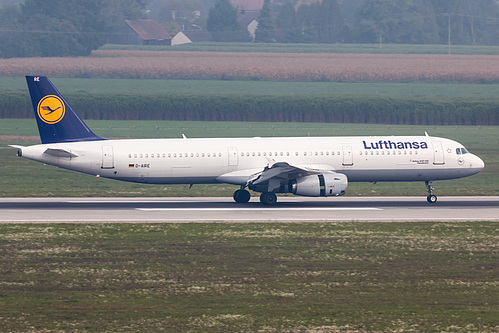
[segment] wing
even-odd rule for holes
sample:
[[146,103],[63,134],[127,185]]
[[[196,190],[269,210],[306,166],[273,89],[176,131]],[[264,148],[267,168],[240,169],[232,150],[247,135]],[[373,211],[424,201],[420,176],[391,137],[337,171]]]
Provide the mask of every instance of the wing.
[[333,166],[321,164],[297,165],[293,165],[286,162],[276,162],[270,159],[268,165],[261,169],[250,169],[240,170],[224,174],[218,177],[217,180],[221,182],[226,183],[241,185],[252,188],[259,187],[266,188],[261,191],[266,191],[269,187],[274,188],[278,188],[284,184],[287,185],[289,180],[315,174],[320,174],[335,173]]
[[316,174],[333,173],[335,172],[333,167],[329,165],[325,165],[321,164],[317,165],[292,165],[286,162],[277,162],[266,167],[261,171],[254,174],[247,180],[246,186],[254,186],[266,183],[273,179],[286,181],[295,178]]

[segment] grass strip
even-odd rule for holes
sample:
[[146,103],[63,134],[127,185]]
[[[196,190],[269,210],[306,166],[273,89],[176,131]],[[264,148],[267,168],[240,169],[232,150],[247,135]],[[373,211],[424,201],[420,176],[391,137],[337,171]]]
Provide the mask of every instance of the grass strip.
[[274,224],[122,224],[0,225],[0,325],[3,331],[31,331],[212,332],[266,332],[405,331],[490,332],[499,330],[499,229],[494,222],[468,223],[382,223]]

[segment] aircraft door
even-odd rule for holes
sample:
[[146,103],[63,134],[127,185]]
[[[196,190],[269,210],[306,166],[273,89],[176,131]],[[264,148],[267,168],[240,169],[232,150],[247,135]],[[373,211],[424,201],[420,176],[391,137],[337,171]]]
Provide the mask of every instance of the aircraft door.
[[433,151],[434,155],[434,160],[433,164],[436,165],[441,165],[445,164],[445,161],[443,147],[441,142],[432,142]]
[[104,169],[110,169],[114,168],[114,162],[113,147],[108,145],[104,146],[102,146],[102,164],[101,168]]
[[231,166],[237,166],[238,164],[238,151],[236,147],[229,147],[228,150],[228,165]]
[[343,163],[341,163],[345,166],[352,166],[353,164],[353,156],[352,147],[350,146],[344,146],[342,147],[343,153]]

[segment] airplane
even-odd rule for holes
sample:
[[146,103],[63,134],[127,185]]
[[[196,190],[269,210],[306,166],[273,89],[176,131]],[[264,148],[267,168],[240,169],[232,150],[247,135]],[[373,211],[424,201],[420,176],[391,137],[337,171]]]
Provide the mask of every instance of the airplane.
[[42,144],[30,146],[10,145],[18,150],[18,156],[66,169],[101,177],[130,182],[158,184],[195,184],[226,183],[239,186],[232,196],[236,203],[246,203],[252,198],[248,189],[261,193],[260,200],[263,205],[274,205],[277,201],[276,193],[290,193],[301,196],[316,197],[342,196],[346,193],[348,182],[380,182],[418,181],[425,182],[428,194],[427,201],[434,204],[438,197],[433,194],[435,181],[460,178],[476,174],[484,168],[484,162],[477,156],[471,153],[461,144],[450,139],[428,136],[406,136],[308,137],[200,138],[156,139],[105,139],[93,133],[46,76],[26,76],[27,82]]

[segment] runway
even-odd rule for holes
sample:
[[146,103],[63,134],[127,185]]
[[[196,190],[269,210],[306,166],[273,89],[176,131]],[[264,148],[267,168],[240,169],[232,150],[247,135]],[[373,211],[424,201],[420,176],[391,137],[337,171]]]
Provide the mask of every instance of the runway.
[[256,197],[246,204],[236,204],[231,198],[209,197],[207,198],[0,198],[0,223],[209,223],[224,222],[241,223],[264,222],[408,222],[434,221],[438,222],[455,221],[499,221],[499,197],[439,197],[437,204],[428,204],[425,197],[349,197],[327,198],[281,197],[277,205],[272,207],[261,205]]

